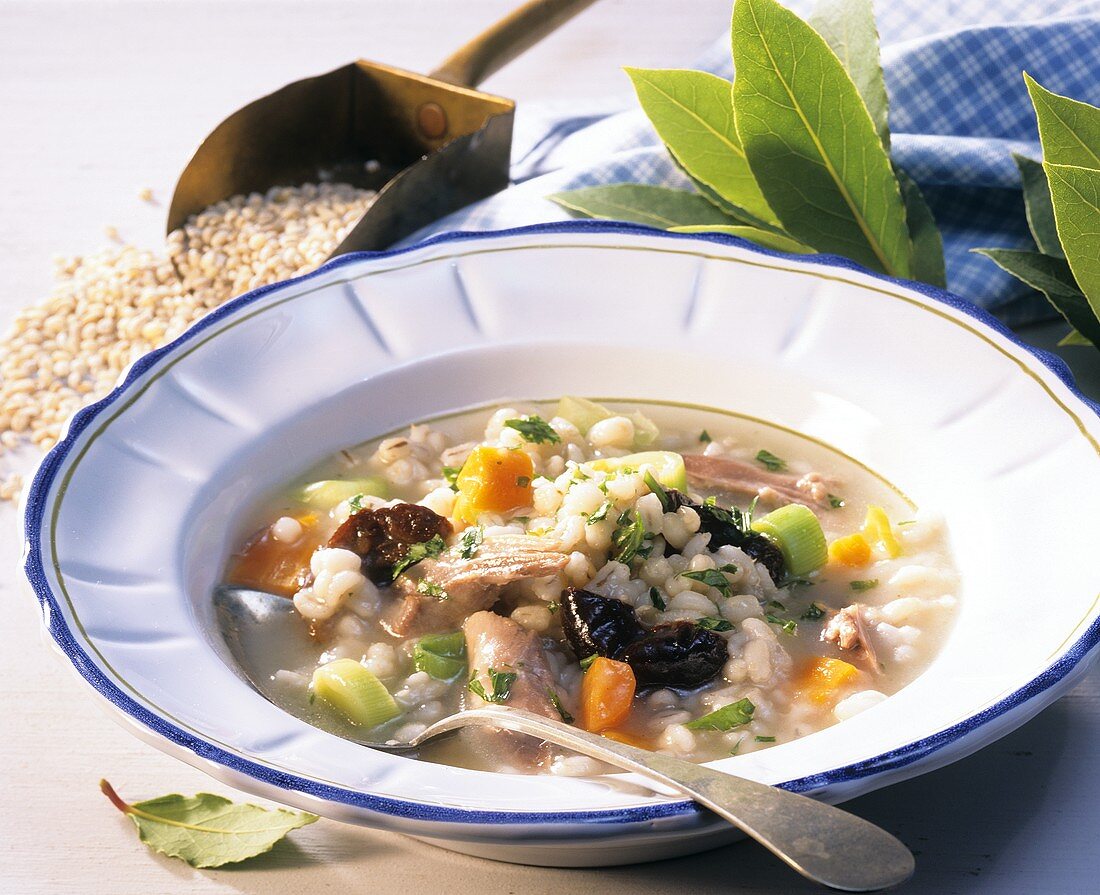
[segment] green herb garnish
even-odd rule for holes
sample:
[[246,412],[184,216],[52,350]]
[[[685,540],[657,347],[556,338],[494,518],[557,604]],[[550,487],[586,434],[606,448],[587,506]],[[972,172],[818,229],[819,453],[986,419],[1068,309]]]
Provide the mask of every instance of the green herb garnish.
[[457,479],[461,471],[461,467],[455,467],[444,465],[442,468],[442,474],[444,479],[453,491],[458,491]]
[[392,573],[392,580],[396,580],[399,575],[410,567],[428,558],[439,556],[447,547],[440,535],[435,535],[428,541],[411,545],[404,558],[394,565]]
[[709,443],[712,441],[712,437],[709,434],[705,428],[700,434],[698,440],[701,443]]
[[846,503],[845,499],[837,496],[830,493],[831,494],[827,494],[827,499],[831,508],[835,509],[844,507]]
[[755,456],[756,461],[771,471],[781,471],[787,468],[786,461],[770,452],[762,448]]
[[628,510],[619,517],[612,539],[612,556],[615,561],[627,564],[637,555],[642,548],[646,532],[643,523],[639,514],[632,510]]
[[584,672],[586,672],[599,656],[594,653],[584,658],[579,660],[579,665]]
[[595,524],[606,519],[608,514],[614,507],[613,501],[607,500],[596,510],[587,517],[586,524],[589,525]]
[[509,695],[512,685],[517,678],[517,673],[500,671],[490,667],[487,672],[492,689],[488,694],[481,681],[477,679],[478,671],[474,670],[468,683],[468,689],[486,702],[497,704],[505,703]]
[[768,623],[780,626],[783,631],[790,635],[794,635],[797,630],[797,623],[791,619],[783,619],[772,614],[766,614],[765,618]]
[[805,611],[801,614],[801,619],[806,620],[818,620],[825,616],[825,610],[817,602],[811,602]]
[[528,442],[537,444],[548,443],[560,443],[561,438],[546,421],[536,415],[529,415],[524,417],[506,420],[503,425],[518,431],[523,439]]
[[876,579],[869,579],[865,580],[854,580],[849,583],[850,589],[857,592],[862,592],[870,590],[878,586],[880,580]]
[[422,577],[417,583],[416,589],[418,593],[436,598],[442,602],[450,599],[448,592],[441,586]]
[[663,612],[667,608],[666,604],[659,591],[656,587],[650,587],[649,592],[649,597],[651,602],[654,607]]
[[547,694],[553,706],[558,713],[564,723],[569,724],[573,724],[574,718],[564,707],[561,701],[560,696],[555,690],[548,689]]
[[693,730],[711,730],[724,732],[748,723],[752,720],[755,709],[755,705],[748,698],[744,698],[684,724],[686,728]]
[[653,475],[651,472],[647,471],[644,476],[643,481],[658,498],[664,513],[673,512],[676,508],[675,502],[667,491]]
[[758,735],[754,737],[756,742],[765,743],[773,743],[777,740],[775,736],[764,736]]
[[733,625],[725,619],[713,617],[703,617],[695,621],[696,625],[707,630],[718,632],[725,632],[733,629]]
[[709,569],[705,570],[685,572],[681,573],[681,576],[704,584],[711,587],[718,589],[723,597],[730,597],[732,594],[732,588],[730,583],[723,572],[717,569]]
[[460,554],[463,559],[472,559],[477,553],[484,539],[484,528],[481,525],[469,527],[463,534],[460,540]]
[[560,603],[557,601],[550,601],[547,605],[547,610],[551,613],[556,613],[560,607]]
[[362,493],[359,493],[352,496],[349,500],[349,508],[354,513],[360,512],[363,509],[362,502],[366,495]]

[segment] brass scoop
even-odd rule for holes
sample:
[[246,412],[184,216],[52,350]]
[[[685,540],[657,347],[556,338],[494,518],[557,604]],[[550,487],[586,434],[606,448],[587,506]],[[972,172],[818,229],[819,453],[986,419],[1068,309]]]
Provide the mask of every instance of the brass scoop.
[[211,205],[236,195],[308,183],[341,182],[379,192],[362,218],[332,254],[383,249],[445,215],[503,189],[508,183],[514,101],[472,89],[595,0],[530,0],[457,51],[428,77],[362,59],[318,76],[294,82],[234,112],[210,133],[183,171],[172,198],[167,223],[169,233]]

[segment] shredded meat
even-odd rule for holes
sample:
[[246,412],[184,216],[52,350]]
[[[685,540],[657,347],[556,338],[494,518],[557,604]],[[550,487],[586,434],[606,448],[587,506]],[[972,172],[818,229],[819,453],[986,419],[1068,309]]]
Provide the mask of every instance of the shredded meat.
[[689,481],[696,486],[718,489],[729,493],[755,497],[769,504],[794,503],[814,503],[822,505],[827,503],[830,483],[818,473],[810,473],[800,476],[794,474],[768,471],[746,461],[700,455],[685,455],[684,460]]
[[870,668],[877,671],[879,667],[876,653],[864,620],[861,606],[858,602],[836,612],[824,626],[821,635],[821,641],[835,644],[840,650],[851,651],[859,658],[865,661]]
[[383,618],[383,624],[394,636],[405,636],[422,631],[436,631],[457,627],[471,613],[490,608],[498,599],[504,587],[514,582],[545,577],[559,573],[569,560],[567,556],[552,549],[553,545],[529,536],[491,538],[485,541],[470,560],[463,558],[458,551],[452,550],[436,559],[424,560],[399,577],[394,586],[403,597]]
[[363,572],[378,585],[391,581],[393,566],[404,559],[412,545],[428,541],[437,535],[446,538],[454,531],[447,519],[420,505],[403,503],[374,510],[364,509],[354,514],[336,530],[327,545],[348,550],[359,555],[363,563]]

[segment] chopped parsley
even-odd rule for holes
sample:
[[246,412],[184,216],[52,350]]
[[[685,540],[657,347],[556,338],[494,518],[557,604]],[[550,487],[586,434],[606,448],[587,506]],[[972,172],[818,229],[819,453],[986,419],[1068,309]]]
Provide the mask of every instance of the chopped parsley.
[[717,496],[710,496],[705,498],[704,503],[705,506],[712,507],[717,506]]
[[598,654],[594,653],[584,658],[579,660],[579,664],[584,673],[588,670],[598,657]]
[[521,475],[522,476],[517,476],[515,482],[517,487],[526,488],[530,486],[531,480],[529,476]]
[[477,553],[484,539],[484,530],[482,526],[474,526],[467,529],[463,534],[460,540],[460,554],[463,559],[472,559]]
[[740,737],[733,747],[729,752],[729,756],[736,756],[739,752],[742,744],[744,740],[744,737]]
[[606,519],[609,512],[613,509],[614,505],[611,500],[605,500],[601,506],[587,517],[586,525],[590,525],[595,524]]
[[756,461],[772,472],[777,472],[786,469],[787,465],[783,459],[762,448],[755,456]]
[[825,616],[825,609],[815,602],[811,602],[805,611],[801,615],[801,620],[818,620]]
[[619,517],[612,539],[612,559],[627,565],[642,549],[646,531],[640,515],[632,510],[628,510]]
[[437,534],[428,541],[411,545],[405,557],[393,566],[392,580],[396,580],[398,576],[409,568],[425,559],[438,556],[446,549],[446,545],[441,536]]
[[441,586],[425,578],[421,578],[417,583],[416,589],[418,593],[436,598],[441,602],[450,599],[448,592]]
[[481,681],[477,679],[478,671],[474,670],[467,686],[469,690],[486,702],[500,704],[506,701],[510,693],[511,687],[517,678],[517,674],[513,672],[498,671],[490,666],[487,673],[493,690],[487,693]]
[[783,631],[790,635],[794,635],[797,631],[797,622],[792,619],[783,619],[770,613],[765,615],[765,618],[768,623],[780,626]]
[[353,513],[358,513],[363,509],[362,502],[366,495],[362,493],[358,493],[349,499],[349,507]]
[[667,608],[666,604],[659,591],[656,587],[650,587],[649,592],[649,597],[651,602],[654,607],[663,612]]
[[681,573],[681,577],[702,583],[708,586],[718,589],[723,597],[728,597],[732,596],[732,589],[729,581],[723,572],[717,569],[709,569],[705,570],[685,572]]
[[696,625],[707,630],[718,632],[725,632],[733,629],[733,625],[728,621],[724,619],[713,617],[704,617],[695,621]]
[[688,722],[684,726],[689,729],[696,730],[711,730],[724,732],[749,723],[752,719],[756,706],[746,697],[701,717]]
[[457,479],[461,471],[461,467],[455,467],[444,465],[442,468],[442,474],[444,479],[453,491],[458,491]]
[[737,574],[739,570],[738,566],[733,563],[727,563],[719,567],[720,571],[730,574]]
[[756,742],[765,743],[773,743],[777,740],[775,736],[762,736],[758,735],[754,737]]
[[560,607],[560,603],[557,601],[550,601],[547,605],[547,610],[551,613],[556,613]]
[[829,493],[826,497],[831,508],[836,509],[844,507],[846,503],[845,499]]
[[546,421],[536,415],[529,415],[525,417],[505,420],[503,426],[517,430],[526,442],[538,444],[547,443],[560,443],[561,438]]
[[553,706],[560,716],[562,721],[567,724],[573,724],[574,718],[564,707],[561,701],[560,696],[555,690],[548,689],[547,694]]
[[786,576],[775,585],[781,589],[792,589],[796,587],[811,587],[815,585],[814,581],[806,577],[800,576]]
[[869,579],[865,580],[854,580],[849,583],[850,589],[857,592],[862,592],[870,590],[876,587],[879,583],[878,579]]
[[674,512],[676,508],[676,503],[667,491],[653,475],[651,472],[647,471],[644,476],[643,481],[658,498],[664,513]]
[[776,600],[771,600],[767,605],[780,611],[785,611],[785,606],[780,602]]
[[698,439],[700,443],[710,443],[712,440],[712,438],[708,432],[704,428],[701,432]]

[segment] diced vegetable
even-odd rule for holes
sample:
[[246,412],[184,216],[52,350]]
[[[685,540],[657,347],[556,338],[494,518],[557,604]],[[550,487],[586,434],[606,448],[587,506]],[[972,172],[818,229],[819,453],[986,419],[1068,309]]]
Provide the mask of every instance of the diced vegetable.
[[301,488],[296,497],[302,502],[319,510],[329,510],[343,501],[360,494],[374,496],[385,499],[389,498],[390,493],[388,481],[380,477],[371,476],[362,478],[342,480],[322,480],[310,483]]
[[880,546],[889,558],[895,558],[900,555],[901,550],[886,513],[880,506],[868,506],[862,534],[871,544]]
[[687,476],[683,458],[680,454],[670,451],[650,451],[636,453],[614,458],[604,458],[591,461],[585,465],[594,470],[609,473],[619,472],[625,469],[640,471],[646,467],[650,467],[658,482],[666,487],[686,491],[687,487]]
[[576,426],[582,435],[586,435],[591,426],[600,421],[614,415],[609,409],[602,405],[582,397],[565,395],[559,401],[555,415],[564,419]]
[[752,529],[771,539],[779,548],[783,555],[788,575],[793,577],[804,576],[818,569],[828,561],[828,550],[824,534],[819,521],[810,509],[800,504],[787,504],[752,522]]
[[838,659],[827,657],[816,657],[803,669],[796,682],[796,687],[801,695],[815,704],[823,707],[835,705],[839,700],[845,690],[859,679],[861,672],[855,666]]
[[302,537],[291,543],[275,540],[269,527],[250,540],[243,550],[232,558],[226,576],[228,583],[289,597],[306,584],[310,574],[310,560],[318,543],[311,530],[318,520],[314,514],[297,517],[304,530]]
[[857,532],[837,539],[830,544],[828,550],[830,560],[835,563],[851,567],[861,567],[867,565],[872,559],[871,547],[867,540],[862,533]]
[[599,732],[618,727],[626,721],[632,711],[636,682],[633,671],[628,664],[603,657],[597,657],[585,673],[582,681],[580,726],[591,732]]
[[354,724],[365,727],[375,727],[397,717],[401,712],[390,693],[378,678],[357,661],[349,658],[333,660],[316,669],[312,679],[313,693],[344,716]]
[[437,680],[450,681],[466,670],[465,636],[460,630],[452,633],[423,636],[415,645],[413,652],[413,665],[419,671],[424,671]]
[[748,698],[743,698],[714,711],[684,724],[687,729],[698,730],[711,730],[724,732],[751,722],[756,707]]
[[531,480],[534,476],[533,462],[528,454],[523,451],[480,445],[470,454],[456,480],[459,491],[453,515],[473,525],[483,512],[504,513],[530,505],[532,498]]
[[634,425],[634,448],[644,448],[654,443],[660,434],[657,426],[647,417],[636,410],[626,415]]

